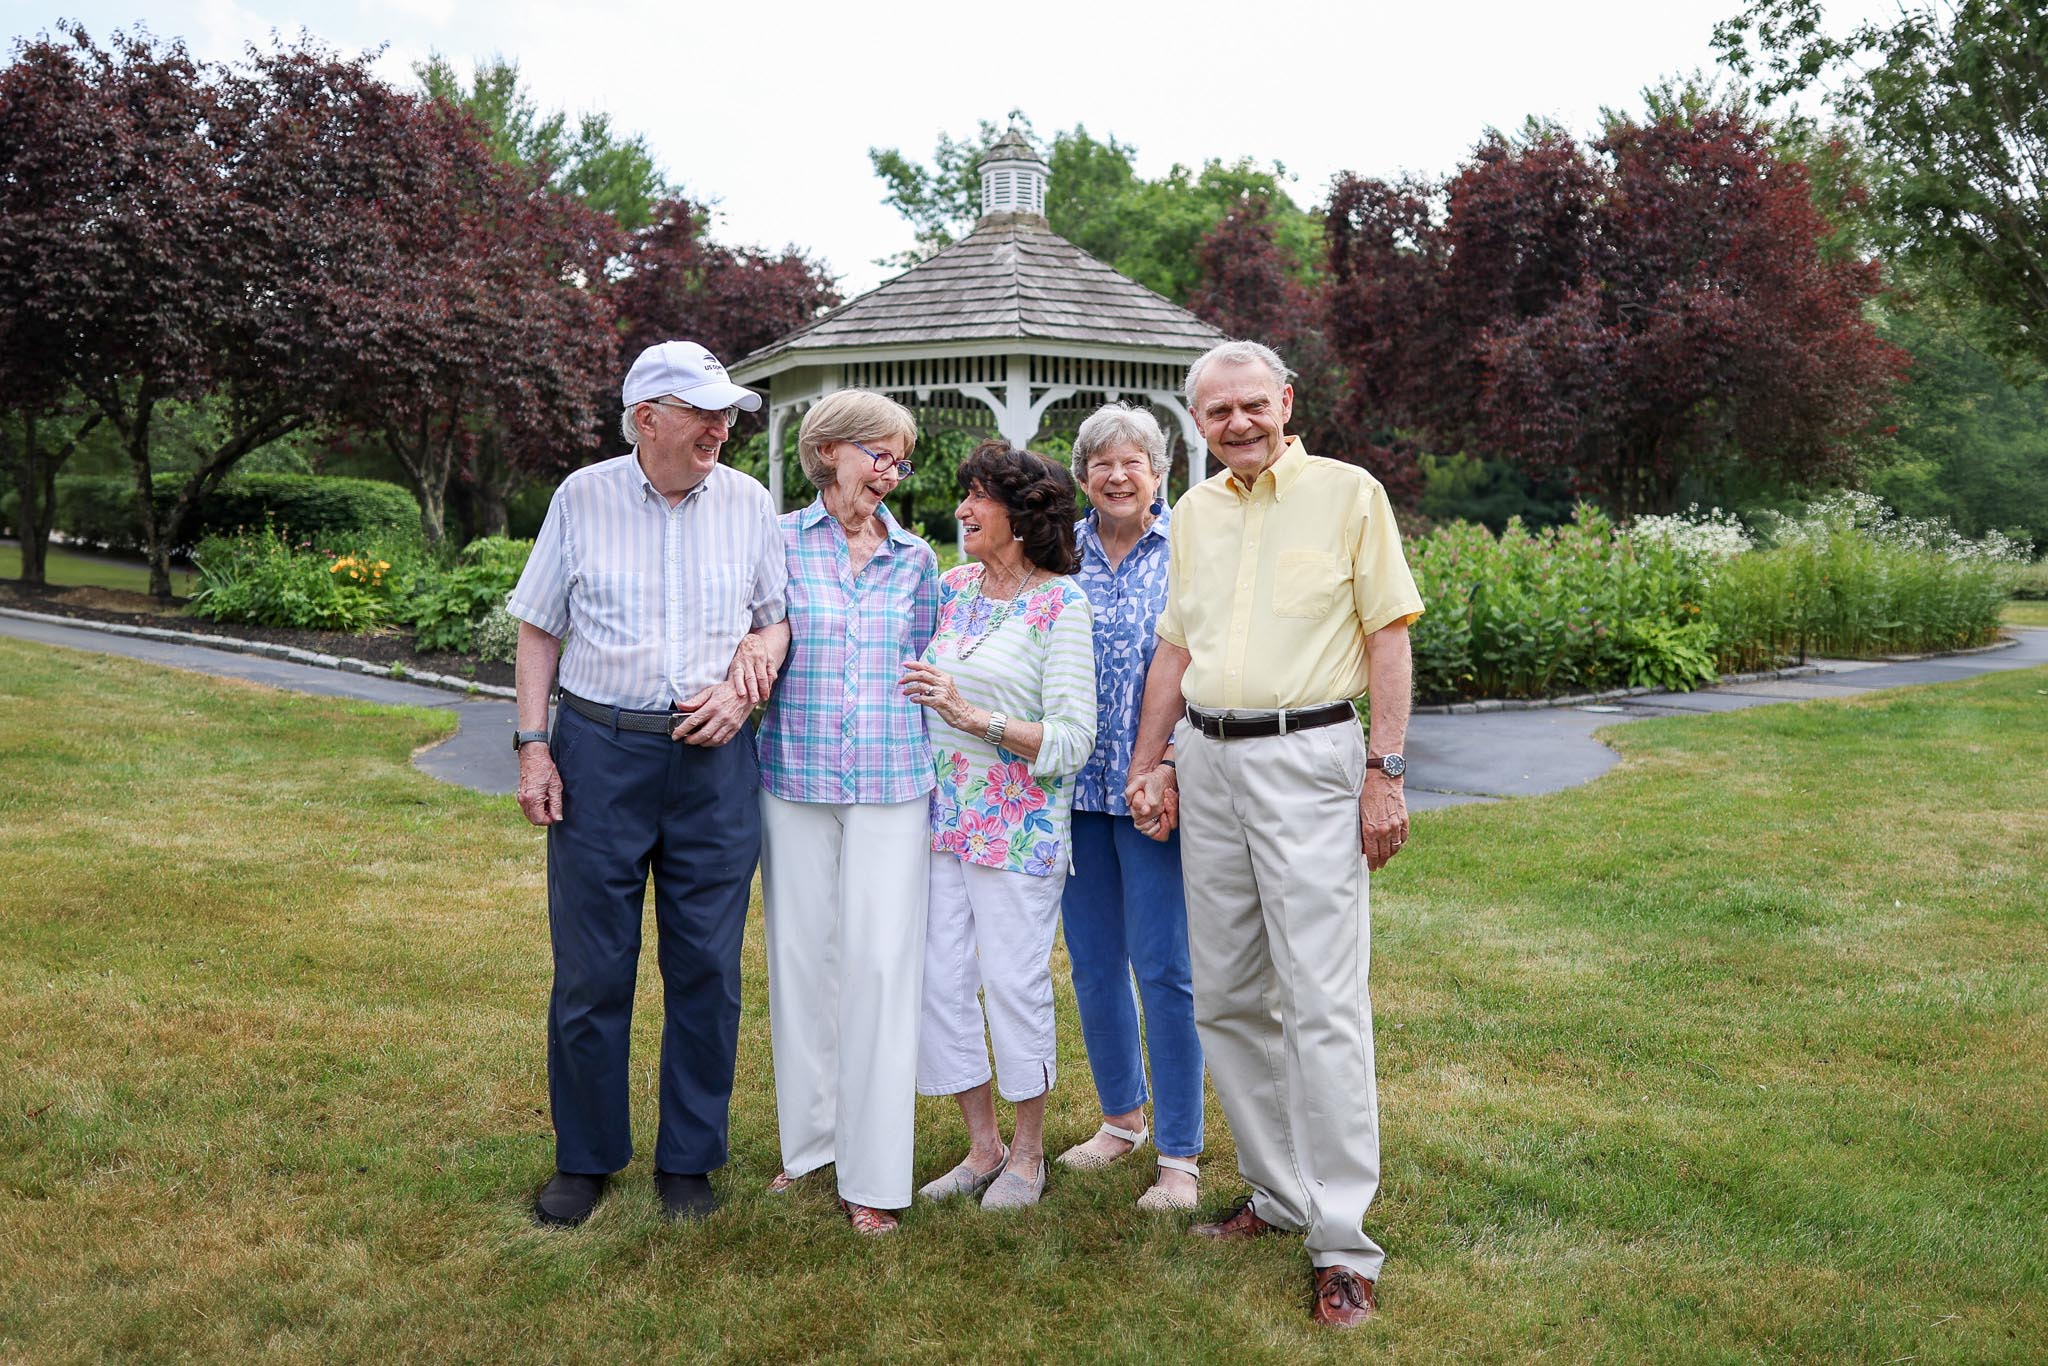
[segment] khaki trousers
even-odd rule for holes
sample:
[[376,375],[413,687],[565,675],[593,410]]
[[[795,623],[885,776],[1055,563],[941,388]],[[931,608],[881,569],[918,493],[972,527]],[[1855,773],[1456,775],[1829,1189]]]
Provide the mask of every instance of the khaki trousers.
[[1196,1018],[1208,1068],[1235,1140],[1240,1172],[1254,1189],[1254,1212],[1276,1226],[1301,1230],[1315,1266],[1342,1264],[1376,1280],[1385,1254],[1361,1229],[1380,1177],[1376,1090],[1369,994],[1368,878],[1360,847],[1358,802],[1368,756],[1357,724],[1328,726],[1270,737],[1213,741],[1183,721],[1176,731],[1182,849]]

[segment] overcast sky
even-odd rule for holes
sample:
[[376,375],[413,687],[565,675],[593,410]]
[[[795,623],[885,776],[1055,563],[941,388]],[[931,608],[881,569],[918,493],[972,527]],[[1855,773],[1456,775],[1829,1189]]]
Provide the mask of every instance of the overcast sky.
[[[410,85],[412,63],[440,51],[464,70],[479,57],[515,58],[541,108],[608,112],[621,132],[643,134],[671,180],[721,209],[720,239],[737,244],[806,248],[857,294],[885,275],[873,262],[911,246],[909,225],[883,203],[867,149],[892,146],[926,159],[941,129],[958,136],[1021,107],[1042,135],[1077,125],[1135,146],[1143,176],[1214,157],[1284,163],[1297,203],[1316,204],[1340,169],[1381,176],[1449,170],[1489,125],[1512,128],[1534,113],[1585,131],[1601,106],[1639,107],[1639,90],[1665,76],[1712,67],[1711,27],[1741,4],[1646,0],[1451,0],[1405,4],[1304,2],[1133,4],[1039,0],[1033,4],[889,3],[801,0],[749,5],[616,0],[580,10],[534,0],[332,0],[320,5],[238,0],[76,0],[60,9],[0,0],[10,38],[47,30],[60,16],[81,19],[97,39],[142,17],[158,37],[180,36],[199,57],[230,58],[276,29],[293,36],[303,27],[346,51],[384,47],[380,70]],[[1830,0],[1830,25],[1896,12],[1896,0]]]

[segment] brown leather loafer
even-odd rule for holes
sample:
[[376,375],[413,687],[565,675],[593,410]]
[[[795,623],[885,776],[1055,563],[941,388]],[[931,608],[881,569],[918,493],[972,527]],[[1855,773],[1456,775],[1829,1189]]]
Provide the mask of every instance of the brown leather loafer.
[[1277,1227],[1260,1218],[1252,1209],[1252,1199],[1247,1199],[1221,1222],[1193,1224],[1189,1231],[1194,1236],[1225,1241],[1247,1240],[1278,1231]]
[[1314,1269],[1315,1295],[1312,1317],[1317,1324],[1336,1327],[1354,1327],[1364,1324],[1376,1311],[1375,1282],[1365,1278],[1347,1266],[1333,1265]]

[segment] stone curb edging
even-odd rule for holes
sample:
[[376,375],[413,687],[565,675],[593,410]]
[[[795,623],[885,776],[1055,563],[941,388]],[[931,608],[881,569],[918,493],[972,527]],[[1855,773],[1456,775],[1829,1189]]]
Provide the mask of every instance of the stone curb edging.
[[324,654],[291,646],[161,628],[138,626],[0,607],[1,616],[122,635],[196,645],[237,653],[265,656],[301,664],[432,687],[448,691],[507,699],[516,698],[514,689],[430,671],[399,670],[350,657]]
[[[1669,692],[1664,689],[1639,686],[1596,693],[1541,699],[1495,699],[1412,707],[1411,715],[1451,715],[1569,708]],[[1773,670],[1722,676],[1714,683],[1695,690],[1820,675],[1828,671],[1820,665],[1808,664]],[[1993,644],[1950,651],[1907,655],[1882,656],[1876,663],[1899,663],[1978,654],[2015,647],[2020,641],[2009,635]]]
[[[138,626],[0,607],[1,616],[117,634],[199,645],[239,653],[260,655],[313,666],[424,685],[455,692],[508,699],[516,698],[515,689],[428,671],[393,670],[351,657],[329,655],[284,645],[160,628]],[[1647,685],[1595,693],[1543,699],[1495,699],[1412,707],[1412,715],[1453,715],[1569,708],[1665,692]],[[1723,676],[1707,688],[1819,675],[1827,671],[1818,665],[1809,664],[1774,670]],[[1952,651],[1882,657],[1882,662],[1906,662],[1980,654],[2017,646],[2018,638],[2009,635],[1995,643]]]

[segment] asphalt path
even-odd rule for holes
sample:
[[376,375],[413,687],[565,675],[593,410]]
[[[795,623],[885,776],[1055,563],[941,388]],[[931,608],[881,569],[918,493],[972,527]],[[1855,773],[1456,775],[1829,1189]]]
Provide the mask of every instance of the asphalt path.
[[[2048,628],[2008,628],[2017,644],[1992,651],[1898,662],[1816,661],[1820,672],[1796,678],[1726,685],[1688,693],[1655,693],[1586,706],[1445,715],[1429,714],[1412,717],[1406,744],[1408,805],[1415,810],[1549,793],[1586,783],[1614,766],[1620,756],[1593,737],[1600,728],[1644,717],[1723,712],[1783,702],[1850,696],[1877,689],[1956,681],[1987,673],[2048,664]],[[480,699],[420,684],[172,641],[108,633],[85,625],[0,612],[0,635],[74,649],[120,655],[170,667],[311,694],[452,711],[461,723],[455,736],[414,756],[415,765],[438,779],[488,793],[509,794],[516,784],[516,761],[509,742],[517,719],[510,700]]]

